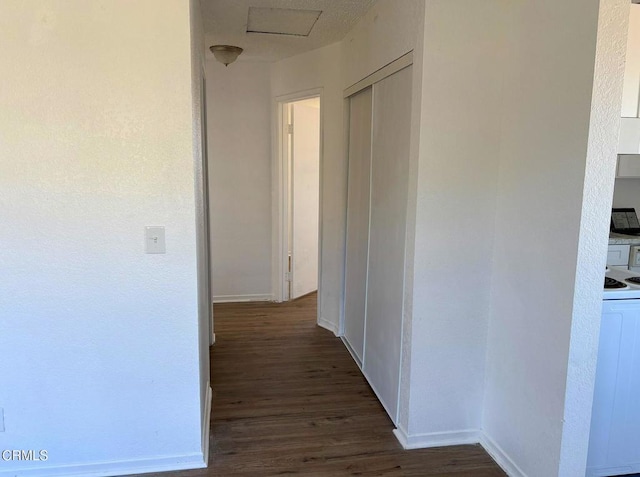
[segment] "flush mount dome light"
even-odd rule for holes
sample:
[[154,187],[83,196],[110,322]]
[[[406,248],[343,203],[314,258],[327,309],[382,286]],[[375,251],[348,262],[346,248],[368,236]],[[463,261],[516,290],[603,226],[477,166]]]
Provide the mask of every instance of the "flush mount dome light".
[[214,45],[210,47],[210,50],[218,61],[222,63],[226,66],[234,62],[243,51],[240,47],[228,45]]

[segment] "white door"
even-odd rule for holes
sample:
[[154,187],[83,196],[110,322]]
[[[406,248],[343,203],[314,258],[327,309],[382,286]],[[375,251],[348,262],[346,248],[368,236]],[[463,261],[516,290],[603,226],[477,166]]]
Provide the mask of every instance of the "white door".
[[291,277],[291,300],[318,290],[319,196],[320,170],[320,104],[319,97],[292,103],[292,125],[291,190]]
[[369,248],[365,344],[363,371],[394,423],[396,422],[400,373],[402,322],[404,298],[404,280],[406,223],[409,169],[412,69],[410,65],[373,85],[373,132]]
[[344,337],[361,366],[363,361],[366,306],[366,298],[369,234],[370,194],[371,166],[372,88],[370,87],[350,97],[349,102],[349,146],[347,222],[345,278]]

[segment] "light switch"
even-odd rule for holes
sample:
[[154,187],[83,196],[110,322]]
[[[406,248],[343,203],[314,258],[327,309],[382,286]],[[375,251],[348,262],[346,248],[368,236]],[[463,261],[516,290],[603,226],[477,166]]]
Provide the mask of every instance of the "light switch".
[[165,234],[165,227],[161,226],[145,226],[145,253],[150,254],[162,254],[166,253]]

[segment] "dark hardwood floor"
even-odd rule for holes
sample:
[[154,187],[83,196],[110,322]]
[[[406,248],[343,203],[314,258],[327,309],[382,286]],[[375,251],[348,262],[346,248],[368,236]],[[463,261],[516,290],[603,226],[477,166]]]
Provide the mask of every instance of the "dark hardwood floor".
[[305,475],[312,476],[382,475],[387,476],[501,476],[505,475],[480,446],[463,446],[407,451],[403,450],[392,433],[393,425],[340,340],[331,333],[316,326],[316,294],[285,304],[225,304],[215,306],[216,345],[211,350],[213,403],[209,469],[155,474],[164,477]]

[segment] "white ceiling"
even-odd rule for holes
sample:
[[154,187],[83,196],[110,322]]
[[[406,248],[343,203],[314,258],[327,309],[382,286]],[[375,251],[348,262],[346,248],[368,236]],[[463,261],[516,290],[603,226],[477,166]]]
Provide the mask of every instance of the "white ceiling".
[[[238,60],[251,60],[274,61],[324,46],[342,40],[346,34],[377,0],[200,0],[202,9],[205,38],[207,49],[207,58],[214,58],[208,50],[209,46],[217,44],[227,44],[241,47],[245,50]],[[260,33],[246,33],[249,7],[322,11],[308,36],[283,35]]]

